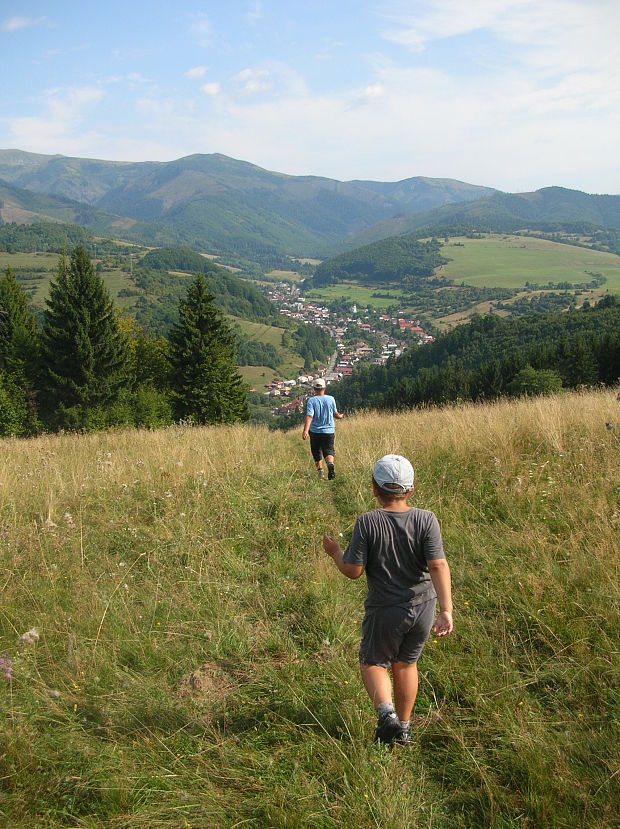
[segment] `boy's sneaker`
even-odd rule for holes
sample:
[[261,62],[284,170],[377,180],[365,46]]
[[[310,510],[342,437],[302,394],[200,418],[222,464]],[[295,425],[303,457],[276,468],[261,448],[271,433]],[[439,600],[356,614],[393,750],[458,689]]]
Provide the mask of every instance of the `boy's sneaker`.
[[336,476],[335,470],[333,464],[328,464],[328,480],[333,480]]
[[399,745],[411,745],[411,734],[409,725],[405,726],[401,725],[400,730],[394,738],[394,744]]
[[384,743],[389,745],[393,744],[396,737],[403,729],[400,720],[394,711],[389,711],[379,717],[374,738],[374,742]]
[[322,468],[317,470],[319,479],[323,479],[324,477],[324,471]]

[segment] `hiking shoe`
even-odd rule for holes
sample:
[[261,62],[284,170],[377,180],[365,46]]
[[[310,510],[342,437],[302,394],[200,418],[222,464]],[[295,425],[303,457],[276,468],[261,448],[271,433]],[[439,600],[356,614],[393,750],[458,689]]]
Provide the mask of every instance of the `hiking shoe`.
[[399,719],[394,711],[389,711],[379,717],[373,742],[392,745],[396,737],[403,729]]
[[394,738],[393,742],[397,745],[411,745],[411,734],[409,726],[403,726],[402,723],[399,731]]
[[336,476],[335,470],[333,465],[328,465],[328,480],[333,480]]
[[319,479],[323,479],[324,477],[324,471],[322,468],[317,470],[318,475]]

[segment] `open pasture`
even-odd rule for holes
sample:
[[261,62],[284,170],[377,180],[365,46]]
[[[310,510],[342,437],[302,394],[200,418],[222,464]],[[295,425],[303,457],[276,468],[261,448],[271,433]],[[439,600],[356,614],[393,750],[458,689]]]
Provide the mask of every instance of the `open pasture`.
[[493,234],[480,239],[453,238],[442,246],[442,255],[452,261],[438,269],[437,273],[459,284],[463,282],[477,287],[502,287],[512,289],[524,287],[526,282],[546,286],[549,281],[554,283],[567,282],[571,284],[586,283],[591,281],[590,273],[601,273],[607,281],[604,287],[615,293],[620,292],[620,257],[607,253],[530,237]]
[[[367,287],[352,281],[343,281],[338,284],[309,289],[305,294],[308,300],[327,303],[343,297],[350,302],[354,302],[361,307],[371,305],[377,309],[384,309],[391,305],[398,304],[401,300],[402,295],[399,286],[395,284],[389,285],[379,285]],[[380,297],[372,295],[379,292]]]
[[[19,282],[26,291],[32,291],[32,302],[35,307],[41,308],[45,307],[45,300],[49,293],[49,285],[51,280],[55,278],[59,259],[59,254],[45,252],[37,253],[9,253],[5,251],[0,251],[0,271],[5,271],[8,265],[15,270]],[[118,297],[119,291],[124,288],[130,288],[135,290],[135,285],[131,282],[128,273],[117,268],[104,270],[100,275],[111,297],[122,307],[135,303],[135,297],[128,298]],[[28,275],[21,274],[18,269],[28,269]]]
[[251,339],[274,346],[280,360],[280,366],[276,372],[269,367],[256,367],[252,366],[240,367],[241,372],[246,380],[253,383],[266,382],[263,378],[264,371],[268,380],[276,376],[280,377],[284,376],[297,377],[303,368],[303,359],[291,349],[282,345],[282,336],[286,329],[250,321],[238,317],[228,316],[229,321],[234,325],[239,325],[243,333]]

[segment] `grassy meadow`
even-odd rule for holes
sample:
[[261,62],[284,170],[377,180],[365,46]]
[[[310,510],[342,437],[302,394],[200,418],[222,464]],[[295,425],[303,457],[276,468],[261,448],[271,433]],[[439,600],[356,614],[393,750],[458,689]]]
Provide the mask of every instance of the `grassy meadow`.
[[607,280],[604,287],[614,294],[620,292],[620,257],[613,254],[531,237],[491,234],[480,239],[454,238],[442,246],[441,254],[452,261],[438,269],[437,273],[456,282],[479,287],[502,287],[512,289],[524,287],[526,282],[543,286],[550,281],[554,283],[567,282],[574,284],[590,282],[591,278],[587,272],[602,274]]
[[252,340],[272,345],[275,349],[280,362],[277,371],[267,366],[243,366],[238,368],[246,381],[258,384],[267,382],[276,377],[296,378],[303,370],[304,361],[302,357],[290,348],[282,345],[282,336],[286,329],[247,320],[229,315],[228,319],[234,326],[238,325],[243,333]]
[[[40,252],[36,253],[9,253],[5,251],[0,251],[0,273],[4,272],[8,266],[17,271],[18,279],[22,288],[31,295],[33,305],[39,308],[45,308],[45,301],[49,294],[49,286],[51,281],[56,278],[59,259],[59,255],[55,253]],[[135,297],[118,297],[119,291],[124,288],[135,290],[135,286],[127,273],[118,268],[109,268],[99,273],[110,295],[122,308],[135,304]],[[29,274],[25,277],[20,274],[19,269],[28,269]]]
[[[609,390],[479,406],[470,405],[392,415],[360,414],[337,424],[337,480],[319,482],[299,430],[278,434],[246,426],[109,432],[82,436],[61,435],[0,442],[0,548],[2,557],[0,620],[0,826],[153,829],[157,827],[368,827],[456,829],[475,827],[611,827],[618,824],[619,734],[618,560],[620,520],[620,404]],[[324,529],[347,541],[358,512],[373,507],[369,473],[374,459],[389,451],[408,455],[417,471],[413,504],[434,510],[440,520],[454,583],[455,633],[446,639],[430,640],[422,656],[411,748],[373,746],[374,715],[358,675],[357,654],[365,582],[344,580],[320,548]]]
[[[402,293],[400,286],[396,284],[367,287],[356,282],[348,280],[344,280],[333,285],[328,285],[317,288],[312,288],[304,292],[308,300],[322,301],[327,303],[340,298],[345,297],[348,301],[357,303],[361,307],[365,307],[370,304],[377,309],[384,309],[401,301]],[[373,296],[377,293],[382,296]]]

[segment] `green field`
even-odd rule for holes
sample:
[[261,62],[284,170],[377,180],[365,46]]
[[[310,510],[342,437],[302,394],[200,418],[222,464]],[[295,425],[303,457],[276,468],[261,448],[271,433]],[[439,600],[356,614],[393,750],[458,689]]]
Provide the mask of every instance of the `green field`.
[[291,349],[282,346],[281,340],[284,329],[260,323],[252,322],[238,317],[230,316],[228,318],[233,325],[238,324],[242,330],[250,339],[274,346],[280,360],[280,365],[277,371],[269,367],[262,366],[256,367],[252,366],[240,367],[241,372],[247,382],[259,384],[275,377],[289,379],[296,378],[303,369],[303,359]]
[[[27,293],[33,291],[32,304],[39,308],[44,307],[45,300],[48,295],[50,281],[55,277],[59,259],[58,253],[10,253],[0,250],[0,272],[4,272],[8,266],[15,270],[19,283]],[[127,273],[118,269],[103,270],[100,275],[111,297],[122,307],[135,304],[135,297],[125,298],[118,298],[118,292],[124,288],[135,288]],[[28,269],[29,273],[26,277],[20,273],[20,269]]]
[[[350,281],[344,281],[337,284],[309,290],[305,295],[309,300],[318,300],[328,302],[345,297],[348,301],[357,303],[360,307],[365,307],[370,304],[377,309],[384,309],[391,305],[398,304],[401,299],[401,293],[397,285],[389,289],[384,286],[365,287]],[[373,294],[378,292],[383,296],[374,298]]]
[[591,278],[587,272],[599,273],[607,279],[605,287],[615,293],[620,292],[620,257],[612,254],[535,238],[516,236],[491,235],[481,239],[453,238],[443,245],[441,254],[452,261],[438,269],[437,273],[455,282],[480,287],[502,287],[510,289],[524,287],[526,282],[543,286],[550,282],[568,282],[572,284],[589,282]]

